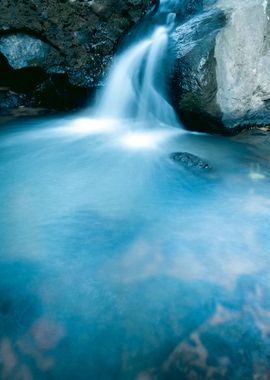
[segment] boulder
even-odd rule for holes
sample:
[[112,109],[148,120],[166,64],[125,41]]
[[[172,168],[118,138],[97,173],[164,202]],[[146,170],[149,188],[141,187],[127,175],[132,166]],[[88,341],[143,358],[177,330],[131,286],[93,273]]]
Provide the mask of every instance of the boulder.
[[224,13],[221,10],[214,8],[198,14],[178,26],[172,36],[175,59],[175,65],[173,71],[172,81],[170,85],[173,104],[179,116],[183,123],[188,129],[211,132],[216,132],[224,128],[220,121],[221,113],[216,100],[217,89],[215,47],[216,37],[220,30],[224,27],[226,20]]
[[95,86],[101,83],[109,63],[120,39],[131,26],[139,20],[151,2],[151,0],[50,0],[43,2],[36,0],[2,0],[0,16],[0,51],[8,60],[11,66],[15,69],[25,67],[38,66],[44,68],[48,72],[64,74],[68,76],[70,83],[76,86],[87,87]]
[[190,18],[178,26],[172,36],[175,64],[170,84],[172,102],[180,118],[189,130],[232,134],[244,128],[269,125],[270,121],[270,68],[268,64],[270,57],[270,4],[264,0],[219,0],[214,4],[205,6],[204,11]]
[[59,56],[58,51],[52,46],[36,37],[27,34],[21,33],[14,33],[5,35],[0,38],[0,52],[6,57],[9,64],[14,70],[30,67],[39,67],[51,72],[58,71],[60,66],[64,64],[63,58]]
[[231,15],[225,28],[217,35],[215,47],[217,90],[216,99],[222,113],[222,120],[224,124],[229,127],[254,125],[261,126],[266,125],[270,123],[270,67],[269,63],[270,59],[270,3],[265,0],[233,0],[219,1],[219,7]]

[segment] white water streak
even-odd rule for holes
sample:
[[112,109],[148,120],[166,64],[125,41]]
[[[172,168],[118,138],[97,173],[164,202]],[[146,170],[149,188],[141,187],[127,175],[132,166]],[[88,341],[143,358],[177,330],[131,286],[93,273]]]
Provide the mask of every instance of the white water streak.
[[[134,118],[143,122],[155,122],[175,126],[179,126],[173,109],[166,99],[165,89],[166,77],[165,70],[161,66],[168,50],[169,36],[170,31],[174,24],[175,13],[168,13],[167,19],[162,26],[158,24],[153,27],[149,37],[145,38],[135,45],[131,47],[116,59],[111,72],[105,91],[101,97],[96,115],[100,118],[127,119]],[[162,1],[160,12],[164,11],[164,6],[170,5],[171,1]]]
[[117,59],[112,69],[112,72],[107,83],[105,92],[101,100],[98,110],[98,117],[126,118],[130,116],[130,111],[133,103],[136,102],[136,94],[135,94],[132,81],[137,69],[140,67],[143,59],[147,50],[151,44],[151,40],[144,40],[134,47],[131,48],[125,53]]

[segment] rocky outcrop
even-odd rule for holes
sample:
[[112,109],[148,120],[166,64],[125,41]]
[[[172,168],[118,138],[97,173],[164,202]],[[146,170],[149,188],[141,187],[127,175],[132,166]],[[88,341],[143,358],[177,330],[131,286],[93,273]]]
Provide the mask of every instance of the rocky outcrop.
[[57,50],[52,46],[36,37],[21,33],[16,33],[12,34],[5,35],[0,38],[0,51],[6,58],[10,66],[14,69],[20,69],[30,67],[39,67],[51,72],[60,70],[58,68],[64,65],[64,60],[59,55]]
[[269,107],[270,99],[270,68],[269,64],[270,58],[270,3],[266,0],[249,0],[241,1],[223,0],[219,2],[219,7],[223,9],[227,12],[231,12],[230,18],[226,28],[219,33],[216,40],[215,50],[217,87],[217,101],[222,113],[222,118],[225,125],[232,126],[240,124],[260,124],[264,125],[270,123],[270,111]]
[[[0,69],[2,73],[7,71],[7,75],[0,76],[0,87],[8,85],[11,91],[2,92],[0,103],[0,108],[23,105],[39,105],[59,108],[66,108],[75,107],[85,100],[91,89],[102,84],[113,55],[119,42],[131,26],[136,23],[154,3],[150,0],[48,0],[42,3],[38,0],[2,0],[0,7]],[[24,86],[19,86],[22,81]],[[28,80],[30,85],[26,85]]]
[[210,132],[233,133],[243,128],[254,126],[264,126],[270,124],[270,71],[268,63],[270,58],[270,3],[265,0],[220,0],[214,5],[206,7],[203,13],[195,16],[176,28],[173,37],[176,61],[171,87],[174,106],[183,122],[189,129]]
[[120,39],[130,26],[139,20],[149,4],[150,0],[130,0],[126,1],[112,0],[61,0],[50,0],[43,2],[36,0],[2,0],[0,16],[0,50],[8,59],[12,67],[39,66],[54,73],[66,73],[72,85],[90,87],[99,83]]
[[211,131],[219,131],[222,126],[220,120],[220,111],[216,99],[217,87],[215,53],[215,43],[217,34],[225,24],[225,18],[223,12],[217,9],[210,9],[193,17],[178,27],[173,34],[174,46],[176,58],[175,63],[173,80],[171,86],[173,103],[175,108],[184,124],[190,129],[194,130]]

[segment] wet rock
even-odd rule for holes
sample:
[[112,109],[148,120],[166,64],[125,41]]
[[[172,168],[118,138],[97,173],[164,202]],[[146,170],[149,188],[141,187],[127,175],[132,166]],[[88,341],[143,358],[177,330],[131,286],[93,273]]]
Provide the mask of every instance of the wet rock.
[[33,106],[29,107],[21,106],[22,107],[8,108],[1,108],[1,105],[0,107],[0,130],[8,128],[9,123],[14,124],[14,121],[31,120],[29,119],[39,118],[51,116],[59,115],[62,113],[51,108],[50,109],[33,107]]
[[54,70],[55,65],[56,68],[63,63],[63,58],[60,57],[56,49],[39,39],[35,37],[26,34],[20,33],[3,36],[0,39],[0,51],[7,59],[10,66],[14,69],[20,69],[28,67],[40,67],[48,70],[52,73]]
[[222,120],[225,125],[229,127],[233,127],[239,125],[265,125],[270,123],[270,110],[269,106],[270,94],[270,70],[269,66],[270,54],[270,2],[263,0],[236,1],[230,0],[219,0],[218,6],[230,15],[229,20],[225,28],[218,35],[216,40],[215,49],[217,88],[217,93],[216,98],[222,113]]
[[120,39],[131,26],[140,19],[150,4],[151,0],[131,0],[127,1],[107,0],[60,1],[56,0],[50,0],[43,2],[36,0],[2,0],[0,18],[0,50],[6,57],[13,68],[37,66],[44,68],[47,72],[60,73],[66,73],[71,83],[76,86],[89,87],[98,85],[102,81],[113,54]]
[[87,89],[82,87],[71,85],[66,75],[60,74],[53,74],[55,75],[50,75],[41,83],[36,86],[34,91],[31,94],[31,100],[34,105],[37,106],[47,107],[51,109],[60,109],[60,110],[76,108],[85,105],[90,98],[90,94]]
[[171,85],[173,104],[180,118],[188,129],[211,132],[217,132],[224,129],[220,120],[221,114],[219,107],[216,100],[217,88],[216,72],[215,49],[215,41],[218,33],[225,23],[225,18],[223,13],[219,10],[209,10],[190,19],[178,27],[173,34],[173,38],[176,58],[174,72]]
[[10,66],[4,55],[0,54],[0,66],[1,70],[0,85],[0,110],[14,109],[21,106],[28,107],[44,107],[56,110],[62,110],[75,108],[84,105],[90,94],[86,88],[71,85],[66,74],[61,74],[47,73],[44,68],[38,66],[18,68],[16,70]]
[[16,108],[25,105],[29,100],[27,96],[23,94],[19,94],[11,91],[9,90],[1,91],[1,87],[0,90],[0,109],[12,108]]
[[210,164],[205,160],[197,156],[190,153],[184,152],[178,152],[170,154],[170,157],[176,164],[181,166],[186,169],[193,171],[200,172],[206,171],[207,172],[212,170],[212,168]]
[[194,16],[184,23],[178,26],[173,35],[176,62],[171,84],[173,104],[180,118],[188,129],[201,131],[231,134],[244,128],[269,125],[270,121],[270,74],[268,62],[270,58],[270,41],[269,37],[270,23],[270,4],[263,0],[219,0],[213,5],[208,5],[203,12]]

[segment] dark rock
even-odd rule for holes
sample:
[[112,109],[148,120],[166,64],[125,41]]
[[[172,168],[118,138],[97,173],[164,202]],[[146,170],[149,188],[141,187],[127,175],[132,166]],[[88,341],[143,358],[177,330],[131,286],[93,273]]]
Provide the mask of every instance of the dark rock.
[[89,99],[91,95],[87,89],[83,87],[74,86],[70,84],[67,76],[63,74],[55,74],[53,75],[49,75],[46,80],[39,84],[32,93],[31,96],[32,102],[37,106],[39,106],[57,109],[70,109],[80,107],[86,104]]
[[104,77],[106,69],[110,61],[119,40],[130,27],[139,20],[150,4],[150,0],[91,0],[73,1],[61,0],[50,0],[43,2],[36,0],[2,0],[0,18],[0,50],[6,57],[12,67],[16,69],[26,67],[38,66],[50,73],[66,73],[71,83],[76,86],[89,87],[98,85]]
[[203,10],[204,0],[183,0],[181,3],[180,9],[179,12],[182,16],[182,18],[186,18],[187,17],[195,14]]
[[7,108],[16,108],[24,105],[28,103],[29,102],[29,98],[24,94],[21,94],[15,93],[9,90],[5,91],[1,91],[1,87],[0,89],[0,108],[4,109]]
[[190,153],[184,152],[177,152],[171,154],[170,157],[174,162],[186,169],[193,171],[199,172],[204,171],[208,171],[212,170],[212,168],[210,164],[205,160],[197,156]]
[[178,19],[182,19],[182,20],[187,17],[195,14],[203,9],[204,0],[170,0],[168,1],[163,3],[162,5],[162,9],[164,13],[174,12],[178,15]]
[[222,124],[219,120],[221,113],[216,100],[217,87],[216,74],[216,63],[214,53],[216,35],[225,23],[224,13],[219,10],[211,10],[200,14],[190,19],[178,27],[173,35],[174,45],[176,57],[174,72],[171,89],[173,102],[175,108],[180,118],[188,129],[200,131],[215,132],[223,129]]
[[22,106],[29,107],[46,107],[56,110],[60,110],[76,108],[84,105],[91,94],[88,89],[71,85],[66,74],[58,74],[48,73],[43,69],[39,67],[28,67],[15,70],[9,65],[7,60],[4,56],[0,54],[0,64],[2,76],[0,78],[0,109],[11,109]]

